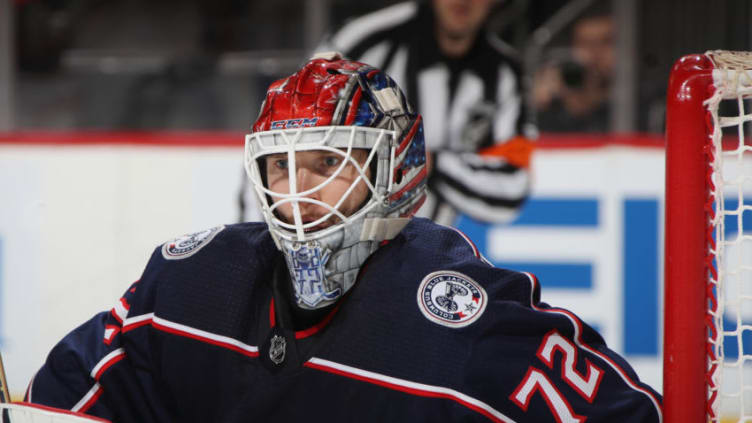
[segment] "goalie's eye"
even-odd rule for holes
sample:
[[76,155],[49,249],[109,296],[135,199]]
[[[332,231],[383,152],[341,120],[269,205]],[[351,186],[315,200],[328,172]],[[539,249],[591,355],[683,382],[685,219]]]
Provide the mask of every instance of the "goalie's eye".
[[271,161],[272,165],[275,169],[284,170],[288,169],[288,160],[285,158],[272,158]]
[[339,156],[331,155],[330,155],[323,158],[323,164],[328,167],[333,167],[337,166],[341,163],[341,159]]

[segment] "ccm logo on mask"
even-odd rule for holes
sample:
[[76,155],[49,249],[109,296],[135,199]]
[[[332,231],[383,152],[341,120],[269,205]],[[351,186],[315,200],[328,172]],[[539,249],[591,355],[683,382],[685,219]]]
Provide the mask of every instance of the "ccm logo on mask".
[[301,118],[273,121],[271,124],[271,129],[290,129],[306,127],[311,127],[315,126],[318,120],[318,117],[314,118]]

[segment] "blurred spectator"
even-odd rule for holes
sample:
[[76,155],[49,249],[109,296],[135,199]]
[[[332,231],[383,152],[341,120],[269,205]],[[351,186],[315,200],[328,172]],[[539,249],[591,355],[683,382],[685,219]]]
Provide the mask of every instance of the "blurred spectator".
[[418,214],[449,226],[454,223],[458,212],[489,222],[506,222],[513,218],[528,195],[530,182],[528,166],[533,144],[521,134],[532,135],[533,129],[527,125],[523,111],[519,69],[513,59],[514,51],[486,29],[485,25],[494,8],[502,2],[491,0],[435,0],[428,2],[410,2],[400,3],[353,20],[327,39],[317,50],[338,50],[348,57],[386,70],[406,92],[409,99],[423,115],[427,149],[432,160],[428,177],[429,197]]
[[551,55],[550,60],[535,74],[533,88],[533,102],[538,112],[538,125],[543,132],[605,132],[609,131],[610,107],[610,94],[615,64],[614,35],[614,23],[610,14],[599,9],[577,20],[572,28],[571,48]]

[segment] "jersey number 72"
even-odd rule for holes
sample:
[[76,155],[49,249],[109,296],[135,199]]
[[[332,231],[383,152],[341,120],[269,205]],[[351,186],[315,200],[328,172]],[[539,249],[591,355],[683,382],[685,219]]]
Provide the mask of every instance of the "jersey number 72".
[[[578,350],[572,342],[559,334],[556,330],[552,330],[544,338],[537,352],[537,358],[552,370],[554,366],[554,355],[557,350],[562,354],[561,369],[561,378],[583,398],[591,404],[596,395],[604,372],[585,358],[587,373],[584,377],[576,368]],[[583,423],[587,417],[576,414],[564,395],[557,388],[544,372],[531,365],[519,386],[510,396],[511,400],[526,412],[532,396],[537,390],[543,397],[558,423]]]

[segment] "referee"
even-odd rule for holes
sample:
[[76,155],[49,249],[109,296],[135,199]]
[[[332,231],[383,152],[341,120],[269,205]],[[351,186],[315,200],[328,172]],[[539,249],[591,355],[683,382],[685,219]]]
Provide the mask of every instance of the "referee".
[[504,224],[514,218],[529,193],[530,187],[529,165],[532,148],[531,138],[535,131],[525,120],[519,68],[513,59],[513,50],[484,27],[496,0],[433,0],[400,3],[355,19],[327,38],[317,51],[333,50],[340,51],[347,57],[385,70],[406,92],[408,99],[422,112],[427,149],[430,153],[429,196],[418,214],[445,225],[453,225],[459,212],[481,221]]

